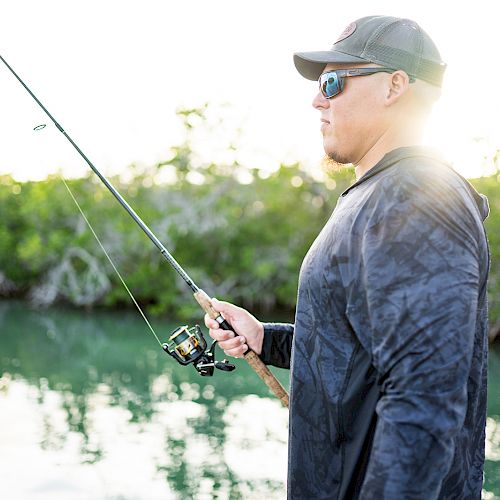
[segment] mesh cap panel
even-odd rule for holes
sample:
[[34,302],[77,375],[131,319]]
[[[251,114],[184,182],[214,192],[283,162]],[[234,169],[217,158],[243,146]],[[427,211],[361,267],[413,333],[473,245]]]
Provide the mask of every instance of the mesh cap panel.
[[302,75],[310,79],[317,79],[326,63],[357,63],[368,62],[403,70],[411,76],[424,80],[440,87],[446,66],[442,61],[438,49],[427,33],[415,22],[411,20],[387,16],[368,16],[360,19],[349,25],[329,51],[297,53],[294,56],[295,65]]

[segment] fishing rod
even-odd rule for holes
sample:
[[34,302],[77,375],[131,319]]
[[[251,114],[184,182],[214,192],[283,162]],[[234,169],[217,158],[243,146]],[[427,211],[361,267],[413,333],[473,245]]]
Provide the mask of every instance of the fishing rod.
[[[196,300],[209,317],[217,321],[220,327],[225,330],[234,330],[225,318],[215,309],[209,296],[201,289],[195,283],[151,230],[108,180],[93,164],[74,141],[0,54],[0,59],[50,119],[58,130],[62,133],[112,194],[159,250],[165,259],[191,289]],[[207,345],[200,328],[197,324],[193,329],[186,326],[180,327],[173,332],[169,338],[170,342],[162,344],[164,351],[176,359],[181,365],[192,364],[202,376],[211,376],[215,367],[225,371],[230,371],[235,368],[225,360],[221,362],[215,362],[214,352],[216,341],[207,351]],[[252,349],[248,348],[243,357],[257,374],[280,400],[284,406],[288,408],[288,395],[286,391],[269,369]],[[44,126],[38,125],[34,130],[41,130]],[[83,213],[75,199],[79,210]],[[132,295],[122,280],[132,298]],[[103,249],[108,257],[107,253],[101,243]]]

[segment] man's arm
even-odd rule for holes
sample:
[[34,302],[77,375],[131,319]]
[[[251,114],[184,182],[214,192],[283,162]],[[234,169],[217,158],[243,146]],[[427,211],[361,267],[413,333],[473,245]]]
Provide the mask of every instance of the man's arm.
[[264,336],[262,350],[260,357],[264,363],[281,368],[290,368],[291,353],[294,329],[294,324],[278,323],[263,323],[264,329]]
[[368,467],[360,497],[364,499],[395,498],[436,498],[443,480],[451,465],[454,453],[453,438],[461,429],[467,409],[467,384],[476,327],[476,314],[481,277],[478,244],[478,221],[467,201],[455,186],[437,186],[426,182],[407,185],[400,180],[387,186],[377,202],[362,241],[360,273],[355,307],[349,307],[355,331],[364,331],[371,345],[372,360],[381,380],[381,397],[376,408],[378,420]]

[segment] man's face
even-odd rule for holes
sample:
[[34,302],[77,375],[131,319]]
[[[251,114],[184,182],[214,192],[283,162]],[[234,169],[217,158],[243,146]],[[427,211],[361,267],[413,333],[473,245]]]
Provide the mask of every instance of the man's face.
[[[312,104],[321,114],[321,130],[323,137],[323,144],[325,152],[330,158],[339,163],[357,163],[375,143],[379,138],[384,126],[384,89],[383,80],[385,73],[378,73],[370,76],[349,77],[345,79],[343,92],[327,100],[319,91]],[[352,65],[328,64],[323,71],[360,67],[373,67],[373,64]]]

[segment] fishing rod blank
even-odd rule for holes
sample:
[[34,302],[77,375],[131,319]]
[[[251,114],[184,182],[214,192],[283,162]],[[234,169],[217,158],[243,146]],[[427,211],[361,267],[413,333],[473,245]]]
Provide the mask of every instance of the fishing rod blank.
[[[165,258],[191,288],[196,293],[198,289],[191,279],[180,266],[173,257],[148,227],[124,199],[105,176],[100,172],[72,139],[39,100],[1,55],[0,58],[7,67],[16,78],[51,120],[57,128],[66,138],[113,195],[157,247]],[[39,125],[33,130],[40,130],[46,126]]]
[[[0,54],[0,59],[50,119],[56,127],[66,138],[94,172],[113,195],[160,251],[163,256],[182,278],[191,289],[196,300],[203,310],[213,319],[217,321],[222,329],[229,330],[234,330],[224,317],[213,307],[211,299],[203,290],[199,288],[174,258],[151,230],[114,187],[106,177],[98,170],[73,140],[28,87]],[[269,369],[254,351],[249,348],[244,355],[245,359],[258,375],[281,401],[284,406],[288,408],[288,395],[286,391]],[[39,130],[44,127],[38,126],[34,129]]]

